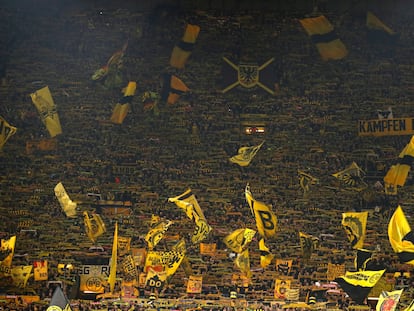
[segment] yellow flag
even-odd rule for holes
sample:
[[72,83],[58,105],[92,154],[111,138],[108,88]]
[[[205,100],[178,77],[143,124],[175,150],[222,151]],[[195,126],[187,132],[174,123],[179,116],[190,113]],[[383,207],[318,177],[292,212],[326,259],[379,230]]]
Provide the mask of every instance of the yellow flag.
[[259,242],[260,260],[260,264],[262,268],[266,268],[271,262],[273,259],[274,255],[270,253],[270,252],[269,248],[265,245],[264,239],[260,239]]
[[199,33],[201,28],[197,25],[187,24],[185,28],[185,31],[181,41],[176,44],[173,49],[170,59],[170,64],[171,66],[179,69],[183,69],[193,49]]
[[245,249],[243,252],[238,254],[235,260],[235,263],[236,265],[246,277],[250,278],[251,276],[250,264],[249,253],[248,249]]
[[98,214],[93,214],[91,218],[85,210],[83,213],[84,217],[85,230],[86,230],[87,235],[92,242],[95,243],[98,237],[102,235],[102,234],[106,232],[106,227],[100,215]]
[[130,104],[134,95],[135,95],[137,85],[135,81],[130,81],[127,86],[123,90],[124,95],[123,96],[120,100],[115,106],[111,117],[111,122],[117,124],[122,124],[126,116],[130,109]]
[[1,242],[1,250],[3,254],[6,254],[6,256],[0,263],[0,272],[5,272],[7,273],[9,271],[3,271],[3,267],[5,267],[10,268],[11,266],[14,253],[16,240],[16,236],[11,236],[10,238],[6,240],[2,239]]
[[410,141],[401,152],[399,155],[399,159],[397,165],[392,165],[386,174],[384,178],[385,188],[386,194],[396,194],[398,186],[404,186],[413,161],[414,155],[414,136],[412,136]]
[[16,133],[17,129],[16,127],[10,125],[5,119],[0,116],[0,150],[2,149],[6,142],[10,137]]
[[347,212],[342,214],[342,225],[347,235],[348,239],[351,244],[351,246],[355,249],[363,248],[364,241],[366,233],[366,226],[367,222],[368,212]]
[[145,240],[147,243],[149,250],[152,250],[159,242],[164,236],[169,227],[172,223],[172,222],[168,220],[169,221],[163,221],[159,223],[149,230],[146,235]]
[[367,186],[367,185],[363,180],[365,173],[355,162],[352,162],[352,164],[343,170],[339,172],[333,174],[331,175],[335,177],[344,184],[345,187],[359,191],[364,190]]
[[233,251],[237,253],[241,253],[245,248],[252,240],[256,232],[257,231],[247,228],[241,228],[235,230],[224,238],[223,240],[227,247]]
[[198,204],[197,200],[195,200],[195,197],[192,193],[191,189],[187,189],[186,191],[178,196],[174,197],[168,199],[169,202],[172,202],[176,204],[179,208],[183,209],[186,214],[188,218],[193,219],[193,212],[194,204]]
[[382,292],[379,297],[376,307],[376,311],[381,311],[385,310],[389,311],[393,311],[395,310],[397,306],[403,291],[403,289],[399,289],[401,290],[390,291],[392,292],[384,291]]
[[117,264],[117,260],[118,234],[118,224],[116,221],[115,226],[114,233],[112,250],[110,266],[110,272],[109,276],[108,281],[110,288],[110,293],[114,293],[115,284],[116,282]]
[[59,202],[62,209],[68,218],[75,218],[77,215],[76,209],[77,205],[77,203],[72,201],[68,195],[62,183],[60,182],[55,186],[54,191],[55,195]]
[[163,288],[166,282],[167,278],[167,272],[165,271],[157,271],[150,268],[149,267],[146,277],[145,284],[150,287],[156,289],[160,292]]
[[347,49],[343,43],[336,34],[332,25],[325,16],[321,15],[322,16],[309,18],[300,19],[299,21],[307,33],[315,44],[317,48],[319,53],[324,61],[331,60],[338,60],[346,57],[348,53]]
[[32,274],[31,274],[33,266],[32,265],[29,265],[25,266],[16,266],[11,269],[11,276],[13,280],[14,285],[17,287],[21,288],[25,288],[28,280]]
[[247,147],[243,147],[239,148],[238,153],[239,154],[235,155],[228,160],[233,163],[237,164],[240,166],[248,166],[257,153],[260,149],[264,143],[264,140],[262,143],[256,146]]
[[30,94],[32,101],[36,107],[40,115],[42,121],[46,127],[51,137],[54,137],[62,133],[59,117],[57,112],[55,104],[48,86],[42,88],[31,94]]
[[277,229],[277,219],[276,215],[272,212],[271,208],[262,202],[255,200],[251,194],[249,185],[247,185],[245,191],[246,200],[250,207],[251,211],[255,218],[259,234],[266,239],[270,238],[276,235]]
[[366,20],[366,24],[369,29],[381,30],[384,31],[390,35],[394,35],[395,33],[391,28],[386,25],[376,16],[371,12],[369,10],[367,13]]
[[401,207],[399,205],[394,212],[389,222],[388,227],[388,235],[391,246],[399,258],[401,262],[410,264],[414,264],[414,238],[413,233],[404,213]]

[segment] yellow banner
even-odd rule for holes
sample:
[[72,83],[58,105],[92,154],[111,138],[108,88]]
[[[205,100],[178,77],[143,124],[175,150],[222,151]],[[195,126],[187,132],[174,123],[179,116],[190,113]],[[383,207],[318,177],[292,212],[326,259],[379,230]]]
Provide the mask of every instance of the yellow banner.
[[200,243],[200,254],[203,255],[207,255],[214,256],[216,252],[217,243]]
[[384,119],[362,120],[358,120],[358,136],[384,136],[407,135],[414,135],[414,118],[402,118]]
[[13,135],[14,135],[17,130],[17,128],[13,126],[10,125],[4,118],[0,117],[0,150],[1,150],[8,139]]
[[29,266],[16,266],[11,269],[11,276],[13,280],[14,285],[17,287],[22,288],[26,287],[27,282],[31,275],[32,270],[33,266],[31,265],[27,265]]

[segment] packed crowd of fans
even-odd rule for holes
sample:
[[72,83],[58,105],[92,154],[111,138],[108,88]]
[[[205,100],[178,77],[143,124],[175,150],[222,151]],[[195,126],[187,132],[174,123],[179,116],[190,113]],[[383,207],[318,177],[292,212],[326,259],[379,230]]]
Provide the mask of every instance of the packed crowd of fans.
[[[0,115],[18,129],[1,150],[0,231],[2,240],[17,235],[13,265],[28,264],[43,257],[50,261],[49,280],[60,279],[56,267],[61,262],[79,264],[92,246],[102,246],[106,254],[110,254],[114,222],[118,221],[120,235],[132,237],[132,247],[145,248],[145,238],[152,214],[174,221],[167,235],[187,238],[189,258],[194,274],[202,274],[205,282],[218,285],[224,292],[228,292],[232,274],[238,271],[222,238],[237,228],[255,228],[255,221],[245,200],[244,189],[248,183],[255,198],[271,206],[278,218],[278,235],[266,243],[276,258],[294,259],[290,275],[300,287],[326,281],[326,263],[345,263],[348,271],[353,269],[355,252],[341,226],[342,212],[367,210],[369,214],[364,248],[375,251],[374,260],[391,274],[411,271],[410,266],[400,264],[389,244],[386,230],[391,212],[400,204],[409,215],[413,207],[411,177],[395,196],[384,195],[383,176],[409,140],[410,136],[358,137],[357,120],[377,119],[377,111],[392,108],[394,117],[410,117],[412,102],[414,98],[411,37],[414,32],[411,16],[400,8],[384,19],[398,34],[398,40],[394,46],[373,45],[368,42],[363,12],[318,12],[328,17],[350,54],[342,60],[324,62],[297,20],[313,12],[299,11],[286,13],[255,11],[187,10],[166,6],[147,12],[99,9],[82,12],[72,11],[55,15],[33,15],[23,10],[2,9],[2,39],[9,44],[2,53],[7,56],[0,88]],[[260,88],[246,89],[238,87],[223,94],[221,68],[224,56],[238,62],[261,64],[274,57],[275,96]],[[205,243],[217,243],[218,255],[214,257],[200,255],[198,245],[191,245],[192,222],[168,198],[181,194],[188,188],[192,189],[212,229]],[[54,139],[57,147],[52,150],[28,149],[28,144],[49,138],[29,95],[47,84],[50,88],[61,121],[63,133]],[[131,202],[131,215],[103,215],[107,231],[94,245],[85,235],[82,211],[96,211],[96,202],[91,193],[100,195],[103,200]],[[274,264],[261,270],[257,239],[249,246],[253,281],[243,294],[251,300],[273,296],[274,282],[278,275]],[[158,102],[159,113],[144,109],[141,98],[145,92],[161,92],[160,77],[165,72],[177,75],[191,89],[174,105]],[[170,68],[169,59],[173,46],[181,38],[187,21],[199,24],[201,30],[190,59],[183,70]],[[124,42],[128,42],[122,69],[122,84],[108,86],[90,77]],[[121,125],[109,123],[112,111],[128,81],[137,81],[137,92],[131,104],[131,110]],[[366,190],[352,191],[331,175],[346,168],[354,161],[365,171]],[[72,199],[78,203],[78,219],[67,219],[52,190],[61,181]],[[320,247],[307,262],[303,261],[299,243],[298,230],[320,238]],[[228,161],[243,146],[252,146],[266,141],[249,166],[241,167]],[[184,296],[186,275],[179,269],[168,287],[171,297]],[[306,172],[319,180],[305,192],[299,183],[298,170]],[[265,133],[244,134],[244,124],[259,123],[265,122]],[[27,285],[44,298],[52,295],[42,282],[37,284],[31,279]],[[17,290],[3,285],[0,292],[9,293]],[[399,283],[411,288],[412,280],[407,278]],[[167,249],[169,241],[159,245]],[[407,294],[407,302],[414,298]]]

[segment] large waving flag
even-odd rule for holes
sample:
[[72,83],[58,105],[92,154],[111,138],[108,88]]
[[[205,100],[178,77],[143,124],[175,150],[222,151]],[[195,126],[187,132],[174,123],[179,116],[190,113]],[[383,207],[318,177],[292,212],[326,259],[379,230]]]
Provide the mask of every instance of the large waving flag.
[[54,189],[55,195],[59,202],[62,209],[68,218],[75,218],[77,215],[76,206],[77,208],[77,203],[72,201],[68,195],[62,183],[60,181],[55,187]]
[[356,304],[362,304],[368,295],[371,290],[380,279],[385,271],[385,270],[374,271],[364,270],[366,271],[350,272],[346,272],[345,275],[337,278],[335,280],[341,287],[351,298]]
[[40,115],[42,121],[46,127],[51,137],[54,137],[62,133],[61,125],[54,101],[53,100],[51,93],[48,86],[38,90],[31,94],[30,94],[32,101],[36,107]]
[[266,268],[272,261],[274,257],[274,255],[270,252],[269,248],[265,245],[265,243],[264,239],[260,239],[259,242],[260,260],[260,265],[262,268]]
[[85,230],[87,235],[92,242],[95,243],[98,237],[102,235],[102,234],[106,232],[106,227],[100,215],[98,214],[94,214],[90,217],[87,211],[83,211],[84,219]]
[[367,186],[363,179],[365,175],[365,172],[356,164],[358,163],[353,162],[352,164],[343,170],[339,172],[333,174],[331,175],[337,178],[337,179],[343,183],[346,188],[354,189],[358,191],[359,191],[366,188]]
[[123,90],[123,96],[115,106],[112,115],[110,119],[112,123],[118,124],[122,124],[126,116],[130,109],[130,104],[135,94],[137,85],[135,81],[130,81],[127,86]]
[[174,46],[170,59],[170,65],[178,69],[183,69],[194,48],[194,46],[201,28],[197,25],[193,25],[188,23],[186,26],[184,34],[181,40]]
[[70,303],[69,301],[62,290],[60,286],[57,286],[52,296],[49,307],[45,310],[48,311],[71,311]]
[[160,222],[150,229],[146,235],[145,240],[147,243],[149,251],[150,250],[154,249],[154,248],[164,236],[169,227],[172,223],[172,221],[168,220],[166,221],[162,221]]
[[348,52],[346,47],[336,34],[332,25],[325,16],[322,15],[318,17],[300,19],[299,21],[316,46],[321,56],[324,61],[331,60],[336,60],[341,59],[347,56]]
[[363,248],[364,241],[366,233],[366,227],[368,215],[368,212],[347,212],[342,214],[342,225],[347,235],[348,239],[351,244],[352,248],[356,249]]
[[231,163],[235,163],[241,166],[248,166],[257,153],[264,143],[264,140],[263,142],[256,146],[247,147],[243,147],[239,148],[238,153],[239,154],[235,155],[229,159]]
[[404,186],[413,161],[414,155],[414,136],[412,136],[409,143],[404,148],[399,155],[398,163],[394,165],[393,164],[384,177],[385,189],[387,194],[397,194],[397,190],[398,186]]
[[254,215],[259,234],[266,239],[270,238],[276,235],[277,227],[277,219],[276,215],[272,212],[271,207],[263,203],[264,202],[256,201],[253,197],[248,184],[245,190],[245,197],[253,215]]
[[209,226],[196,198],[191,189],[187,189],[184,193],[176,197],[169,198],[168,201],[174,203],[185,211],[187,216],[191,219],[194,219],[196,227],[193,233],[192,240],[193,244],[199,243],[207,237],[210,232],[212,228]]
[[300,244],[302,252],[302,255],[304,259],[310,259],[312,254],[319,246],[319,238],[316,237],[309,234],[304,233],[300,231],[299,232],[299,236]]
[[223,240],[227,247],[233,251],[237,253],[241,253],[252,240],[256,232],[257,231],[247,228],[241,228],[235,230],[226,236],[225,236]]
[[376,307],[376,311],[383,311],[385,310],[390,311],[394,311],[395,310],[397,306],[403,291],[403,289],[399,289],[401,290],[390,291],[392,292],[384,291],[382,292],[379,297]]
[[414,264],[414,235],[403,211],[399,205],[394,212],[389,222],[388,227],[388,235],[391,246],[399,258],[401,262],[410,264]]
[[10,137],[16,133],[17,129],[16,127],[10,125],[4,118],[0,116],[0,150],[2,149],[6,142]]

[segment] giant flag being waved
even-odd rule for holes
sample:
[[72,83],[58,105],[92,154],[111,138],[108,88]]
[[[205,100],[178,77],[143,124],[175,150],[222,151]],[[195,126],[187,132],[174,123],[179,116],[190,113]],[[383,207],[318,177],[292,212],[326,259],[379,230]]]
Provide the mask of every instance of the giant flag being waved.
[[405,183],[413,161],[414,155],[414,136],[412,136],[410,141],[401,152],[399,155],[399,158],[397,164],[391,166],[384,178],[385,190],[387,194],[397,194],[397,190],[398,186],[403,186]]
[[251,194],[249,185],[246,185],[245,192],[245,196],[251,210],[252,214],[255,218],[259,234],[266,239],[270,238],[276,235],[277,227],[277,219],[276,215],[272,212],[271,207],[262,202],[255,200]]
[[184,34],[181,40],[174,46],[170,59],[170,65],[178,69],[183,69],[187,61],[191,54],[201,28],[197,25],[187,24],[185,30]]
[[342,214],[342,225],[347,235],[348,239],[351,244],[351,246],[355,249],[363,248],[364,241],[366,233],[366,227],[368,212],[347,212]]
[[193,244],[199,243],[207,237],[212,228],[208,224],[206,219],[201,209],[195,196],[190,189],[185,190],[187,191],[176,197],[170,198],[167,200],[174,203],[185,211],[187,216],[191,219],[194,219],[196,226],[193,233],[192,240]]
[[388,235],[391,246],[399,258],[402,263],[414,264],[414,235],[409,224],[401,207],[399,205],[394,212],[389,222],[388,227]]
[[235,155],[229,159],[231,163],[235,163],[241,166],[248,166],[257,153],[264,143],[264,140],[263,142],[256,146],[247,147],[243,147],[239,148],[238,153],[239,154]]
[[33,103],[36,107],[40,115],[41,120],[46,127],[51,137],[54,137],[62,133],[61,125],[54,101],[53,100],[51,93],[48,86],[43,88],[36,91],[30,95]]
[[335,280],[341,287],[351,298],[356,304],[362,304],[368,295],[371,290],[382,276],[385,271],[386,270],[372,271],[367,270],[363,271],[351,272],[346,272],[345,275],[337,278]]
[[316,46],[323,60],[337,60],[346,57],[348,53],[347,49],[343,43],[338,37],[334,30],[334,28],[325,16],[321,15],[322,16],[309,18],[300,19],[299,21]]

